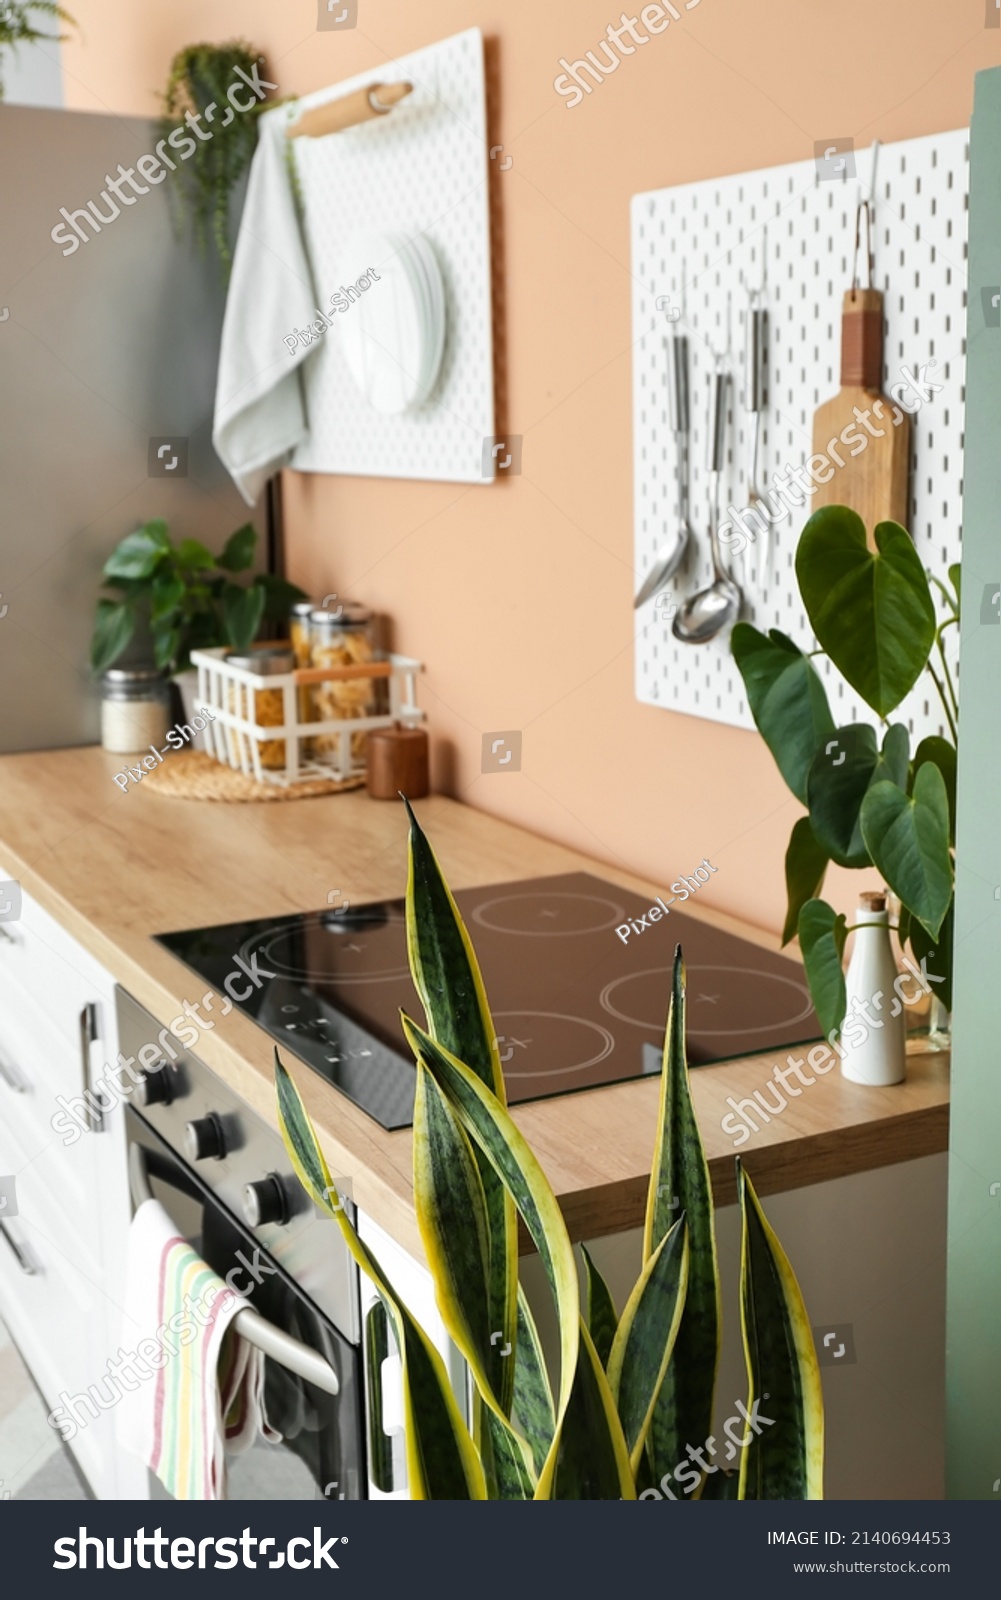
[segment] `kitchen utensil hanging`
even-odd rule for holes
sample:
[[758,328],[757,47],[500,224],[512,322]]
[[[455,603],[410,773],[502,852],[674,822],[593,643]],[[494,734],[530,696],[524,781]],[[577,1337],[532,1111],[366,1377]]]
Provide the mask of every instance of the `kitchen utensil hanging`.
[[764,413],[767,405],[766,384],[766,351],[768,316],[760,291],[752,291],[747,312],[745,361],[745,410],[751,418],[752,441],[748,481],[747,505],[750,512],[757,512],[764,524],[759,540],[756,568],[758,588],[767,577],[770,554],[770,521],[766,512],[759,509],[765,499],[760,486],[761,457]]
[[634,608],[639,608],[655,595],[662,586],[669,581],[683,561],[692,539],[689,496],[690,406],[690,371],[689,342],[687,336],[675,333],[664,338],[668,367],[668,409],[669,425],[674,436],[677,491],[677,521],[671,533],[657,551],[651,569],[634,600]]
[[726,440],[729,375],[719,364],[710,386],[711,398],[708,465],[710,476],[710,495],[708,528],[713,577],[711,584],[688,599],[674,617],[672,628],[675,637],[684,643],[703,644],[714,638],[738,618],[742,602],[742,591],[724,566],[719,535],[719,512],[721,484],[726,462]]
[[[815,456],[826,456],[833,466],[828,482],[818,484],[811,509],[834,504],[848,506],[860,515],[871,541],[874,527],[888,519],[906,525],[908,518],[910,453],[910,417],[882,392],[884,360],[884,296],[873,284],[872,212],[878,143],[873,149],[871,193],[857,204],[851,287],[845,294],[842,311],[840,392],[817,409],[813,435]],[[864,222],[866,287],[860,285],[860,255]]]
[[[775,167],[735,172],[635,195],[632,200],[634,491],[636,588],[649,568],[668,524],[673,442],[662,401],[664,360],[658,300],[684,304],[683,326],[690,340],[692,394],[703,396],[713,360],[711,349],[725,346],[726,299],[745,317],[748,288],[766,286],[768,318],[763,488],[779,517],[770,530],[771,562],[762,584],[744,582],[738,560],[753,574],[756,545],[739,537],[749,498],[750,420],[738,406],[720,512],[737,534],[726,556],[744,590],[742,617],[764,631],[775,627],[807,649],[812,635],[793,569],[799,536],[819,497],[797,486],[812,455],[814,412],[839,387],[839,305],[851,281],[857,203],[870,192],[869,152],[856,150],[857,179],[847,169],[833,178],[812,157]],[[873,284],[885,293],[885,391],[909,416],[915,463],[905,521],[923,566],[937,572],[960,560],[961,546],[969,165],[966,127],[881,145],[873,222],[876,257]],[[747,729],[754,726],[726,633],[694,651],[660,628],[637,628],[634,646],[636,696],[640,703]],[[821,655],[813,659],[839,726],[871,715]],[[897,713],[911,730],[911,746],[944,729],[936,700],[916,689]],[[693,413],[691,492],[694,505],[704,504],[708,488],[701,414]],[[684,569],[698,574],[692,589],[709,581],[709,561],[692,551]],[[771,493],[776,471],[790,485],[784,513]],[[864,214],[859,253],[859,287],[866,286]],[[956,663],[956,629],[943,635],[951,667]],[[735,330],[737,352],[743,349],[743,327]]]

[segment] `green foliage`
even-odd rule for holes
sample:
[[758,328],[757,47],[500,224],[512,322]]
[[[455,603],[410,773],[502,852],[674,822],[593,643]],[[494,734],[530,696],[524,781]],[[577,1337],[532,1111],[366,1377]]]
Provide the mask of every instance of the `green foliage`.
[[233,582],[231,575],[252,565],[257,530],[249,523],[231,535],[218,559],[198,540],[185,538],[175,547],[163,520],[153,520],[125,537],[111,554],[103,570],[105,587],[116,593],[98,600],[91,646],[91,668],[98,675],[114,664],[129,643],[141,614],[148,619],[157,667],[171,674],[187,669],[191,650],[227,645],[242,652],[249,648],[263,622],[284,623],[293,602],[306,598],[299,588],[271,574],[257,574],[248,587]]
[[71,15],[53,0],[4,0],[0,7],[0,100],[4,99],[4,86],[2,73],[3,49],[8,46],[16,48],[19,44],[65,38],[66,35],[49,33],[36,28],[32,19],[32,14],[57,20],[75,27],[76,23]]
[[[173,59],[164,98],[163,137],[168,138],[177,128],[191,132],[184,120],[187,111],[204,118],[209,106],[217,109],[200,125],[213,135],[209,140],[195,136],[196,150],[185,159],[177,162],[174,190],[190,214],[198,247],[204,248],[207,236],[211,235],[226,279],[231,268],[230,205],[232,192],[248,168],[256,147],[258,114],[269,106],[265,99],[244,111],[237,111],[224,127],[226,110],[233,110],[226,96],[233,84],[241,85],[237,67],[249,75],[262,59],[261,53],[242,40],[221,45],[199,44],[182,49]],[[249,91],[244,84],[239,98],[244,102]]]
[[[722,1331],[712,1189],[691,1098],[685,1050],[685,981],[680,949],[674,963],[640,1276],[620,1316],[586,1249],[587,1314],[582,1319],[579,1271],[565,1222],[542,1167],[507,1109],[497,1044],[475,952],[430,846],[412,815],[406,924],[411,972],[426,1013],[426,1029],[404,1016],[403,1026],[418,1063],[413,1143],[415,1208],[443,1324],[467,1365],[472,1397],[470,1429],[456,1413],[451,1386],[433,1347],[356,1233],[337,1192],[295,1086],[276,1053],[279,1120],[294,1169],[312,1199],[335,1219],[351,1253],[380,1293],[402,1362],[411,1498],[636,1499],[682,1463],[692,1472],[686,1445],[703,1446],[713,1432],[713,1398]],[[742,1453],[741,1472],[714,1465],[690,1487],[707,1498],[821,1498],[824,1407],[808,1318],[794,1276],[744,1174],[737,1174],[744,1231],[740,1288],[750,1416],[763,1395],[768,1423],[729,1445],[729,1460]],[[531,1238],[552,1295],[559,1335],[559,1384],[555,1397],[531,1311],[518,1279],[517,1217]]]
[[[954,874],[958,703],[942,642],[944,630],[959,623],[960,568],[949,567],[947,584],[925,574],[907,531],[890,521],[875,527],[875,553],[868,549],[863,521],[847,507],[827,507],[808,519],[797,549],[796,572],[803,601],[823,653],[880,718],[880,728],[860,722],[833,728],[823,687],[808,657],[775,629],[767,637],[745,623],[732,630],[733,655],[744,680],[753,717],[793,795],[809,810],[794,826],[785,862],[788,907],[782,943],[798,933],[813,1002],[826,1034],[840,1027],[844,1011],[843,952],[847,925],[818,897],[829,861],[848,868],[877,868],[901,904],[899,943],[948,981],[935,991],[946,1006],[951,1005],[951,938]],[[926,671],[940,699],[952,739],[935,736],[922,740],[912,759],[907,727],[885,721],[917,682]],[[938,621],[931,585],[939,592],[947,614]]]

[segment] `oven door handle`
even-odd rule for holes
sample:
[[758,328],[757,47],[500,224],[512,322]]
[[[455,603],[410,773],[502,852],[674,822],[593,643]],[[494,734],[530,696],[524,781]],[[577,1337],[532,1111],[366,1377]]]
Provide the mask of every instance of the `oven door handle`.
[[[329,1363],[313,1349],[269,1322],[249,1306],[237,1313],[232,1323],[237,1334],[268,1357],[322,1391],[337,1396],[340,1388],[338,1376]],[[134,1143],[130,1146],[129,1159],[130,1184],[136,1207],[154,1197],[150,1188],[142,1146]]]

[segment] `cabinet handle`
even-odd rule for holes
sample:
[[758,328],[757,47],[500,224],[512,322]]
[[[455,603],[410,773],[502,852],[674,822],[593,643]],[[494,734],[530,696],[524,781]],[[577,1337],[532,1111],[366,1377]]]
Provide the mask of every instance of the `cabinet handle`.
[[0,1055],[0,1081],[4,1082],[9,1089],[16,1093],[23,1094],[27,1092],[27,1084],[16,1075],[2,1055]]
[[24,1250],[15,1240],[7,1229],[6,1225],[0,1222],[0,1234],[12,1252],[19,1268],[26,1275],[32,1276],[37,1274],[37,1268]]
[[87,1099],[91,1131],[97,1133],[103,1131],[105,1126],[104,1112],[97,1094],[91,1088],[91,1044],[98,1039],[96,1006],[92,1003],[87,1003],[80,1012],[79,1025],[84,1094]]

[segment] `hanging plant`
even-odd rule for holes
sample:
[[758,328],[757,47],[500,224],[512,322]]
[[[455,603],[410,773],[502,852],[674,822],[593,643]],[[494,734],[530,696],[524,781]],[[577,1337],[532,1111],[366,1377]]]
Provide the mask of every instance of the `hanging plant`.
[[178,163],[174,193],[190,217],[198,247],[204,249],[208,236],[212,239],[227,279],[231,266],[230,208],[232,192],[248,168],[256,146],[258,114],[273,103],[264,98],[234,114],[229,92],[236,85],[244,102],[249,94],[245,84],[258,80],[262,54],[242,40],[221,45],[201,44],[189,46],[174,56],[164,97],[163,136],[168,139],[179,132],[196,144],[194,150],[186,152],[181,144],[182,161]]
[[36,28],[30,18],[32,12],[76,26],[75,19],[53,0],[0,0],[0,100],[4,99],[3,66],[3,52],[6,47],[39,42],[61,40],[67,36],[43,32]]

